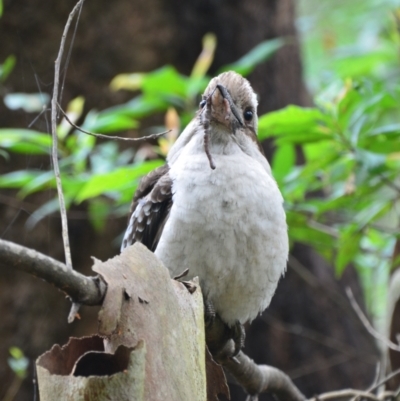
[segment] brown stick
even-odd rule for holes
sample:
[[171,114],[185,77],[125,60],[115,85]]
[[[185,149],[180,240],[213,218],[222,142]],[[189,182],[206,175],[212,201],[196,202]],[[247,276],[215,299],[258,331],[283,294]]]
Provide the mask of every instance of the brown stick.
[[54,86],[51,104],[51,123],[52,145],[52,158],[60,207],[61,220],[62,226],[62,233],[65,257],[67,267],[72,270],[72,261],[69,240],[68,227],[65,203],[62,189],[62,185],[60,171],[58,163],[58,139],[56,129],[57,131],[57,107],[59,91],[59,86],[60,68],[65,45],[66,40],[69,28],[75,15],[82,7],[84,0],[79,0],[71,12],[65,25],[63,33],[57,58],[55,61]]
[[156,139],[170,132],[171,132],[171,130],[167,130],[167,131],[155,134],[152,134],[145,136],[137,138],[122,137],[116,136],[105,135],[91,132],[83,129],[72,122],[64,111],[58,103],[58,107],[61,112],[68,123],[73,127],[79,131],[88,135],[96,137],[110,140],[131,141],[135,142],[139,142],[151,139]]

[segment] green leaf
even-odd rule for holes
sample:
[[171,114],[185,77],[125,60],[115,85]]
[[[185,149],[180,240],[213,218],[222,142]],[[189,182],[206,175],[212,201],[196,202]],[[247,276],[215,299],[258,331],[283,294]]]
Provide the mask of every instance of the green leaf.
[[138,96],[123,105],[115,106],[102,111],[105,113],[108,113],[118,115],[122,115],[131,117],[133,119],[138,119],[143,118],[157,112],[162,111],[167,109],[168,104],[165,100],[160,97],[154,96]]
[[113,78],[110,84],[110,88],[115,91],[121,90],[121,89],[133,91],[137,91],[142,87],[143,81],[146,75],[145,73],[126,73],[122,74],[119,74]]
[[335,60],[333,64],[334,68],[338,75],[344,78],[370,75],[374,73],[378,70],[391,64],[395,64],[397,60],[396,53],[391,47],[385,47],[375,51],[369,51],[362,53],[358,52],[339,59]]
[[158,160],[145,162],[131,166],[118,168],[111,172],[105,174],[93,175],[79,192],[76,197],[76,202],[79,203],[87,199],[95,197],[108,192],[120,191],[132,187],[133,183],[141,177],[156,168],[162,165],[164,161]]
[[24,357],[24,355],[23,351],[19,348],[14,346],[15,347],[11,347],[9,350],[10,355],[15,359],[20,359]]
[[119,131],[126,130],[138,127],[138,123],[130,117],[125,115],[116,113],[108,112],[102,112],[98,113],[91,111],[87,115],[83,124],[81,128],[87,131],[105,134]]
[[370,130],[363,138],[359,143],[360,147],[374,153],[388,154],[400,151],[400,124],[390,124]]
[[[16,59],[14,55],[9,55],[6,59],[3,64],[0,65],[0,82],[4,82],[13,70],[16,63]],[[0,10],[1,8],[1,3],[0,5]]]
[[325,232],[317,229],[308,225],[307,218],[303,213],[289,210],[286,212],[289,231],[289,234],[291,241],[296,241],[313,246],[319,253],[329,260],[331,259],[335,238]]
[[110,205],[105,200],[101,199],[92,199],[89,203],[88,210],[91,224],[97,232],[102,232],[104,229],[106,224],[107,218],[110,212]]
[[351,224],[350,225],[341,230],[338,243],[338,250],[335,262],[336,273],[339,277],[343,272],[347,265],[354,259],[356,254],[360,251],[360,241],[362,237],[362,234],[359,230],[357,225]]
[[53,171],[44,171],[46,172],[41,172],[34,178],[24,185],[17,195],[23,198],[32,193],[37,192],[46,188],[55,188],[55,179]]
[[304,143],[330,139],[329,132],[325,133],[324,128],[321,123],[327,119],[317,108],[303,108],[298,106],[290,105],[283,109],[278,111],[268,113],[260,117],[258,125],[258,136],[261,141],[269,137],[276,137],[282,143]]
[[289,144],[286,145],[278,146],[273,156],[272,167],[273,174],[275,178],[278,182],[284,178],[291,170],[294,165],[296,156],[294,146]]
[[181,75],[171,66],[166,66],[148,74],[144,77],[141,88],[145,95],[160,96],[164,98],[168,98],[174,95],[185,98],[187,93],[189,79]]
[[0,176],[0,187],[5,188],[20,188],[26,185],[42,173],[38,171],[23,170],[16,171],[6,174]]
[[4,148],[16,153],[39,154],[50,154],[51,152],[52,140],[50,135],[26,129],[2,128],[4,129],[0,129],[0,147]]
[[22,379],[26,377],[27,373],[27,369],[29,365],[29,361],[24,355],[21,349],[20,349],[16,347],[12,347],[9,349],[10,355],[11,353],[11,358],[8,358],[8,364],[9,366],[18,377]]
[[267,40],[261,43],[256,46],[245,55],[237,61],[233,63],[223,67],[219,70],[219,74],[221,72],[232,70],[244,76],[245,76],[251,73],[257,65],[265,61],[269,58],[278,50],[285,44],[285,40],[281,38],[274,38],[276,39]]

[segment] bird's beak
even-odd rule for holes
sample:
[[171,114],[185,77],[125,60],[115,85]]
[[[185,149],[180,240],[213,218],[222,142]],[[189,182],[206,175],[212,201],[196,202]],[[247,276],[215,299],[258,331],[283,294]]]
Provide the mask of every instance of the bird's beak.
[[218,84],[217,87],[222,97],[228,102],[229,106],[230,109],[233,115],[237,120],[242,127],[244,124],[241,114],[238,108],[233,101],[231,96],[227,89],[222,85]]
[[230,130],[234,131],[234,127],[238,124],[243,127],[244,123],[241,114],[238,107],[234,103],[230,94],[224,86],[219,84],[211,94],[209,98],[207,107],[211,106],[211,116],[212,120],[216,121],[226,126]]

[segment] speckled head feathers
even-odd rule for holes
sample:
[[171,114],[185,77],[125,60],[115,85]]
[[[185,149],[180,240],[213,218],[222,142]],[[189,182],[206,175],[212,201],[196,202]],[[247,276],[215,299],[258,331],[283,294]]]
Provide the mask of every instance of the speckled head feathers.
[[257,131],[257,108],[258,104],[257,97],[248,80],[244,78],[239,74],[233,71],[229,71],[221,74],[211,80],[208,85],[204,93],[203,98],[207,98],[215,89],[217,85],[223,85],[229,92],[235,105],[243,112],[246,110],[251,110],[254,114],[253,126],[255,131]]

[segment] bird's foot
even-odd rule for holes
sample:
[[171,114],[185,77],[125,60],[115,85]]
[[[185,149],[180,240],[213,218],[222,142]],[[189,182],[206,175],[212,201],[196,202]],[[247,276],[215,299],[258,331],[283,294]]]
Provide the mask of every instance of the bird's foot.
[[211,327],[213,324],[215,320],[216,316],[216,314],[214,306],[209,300],[204,299],[204,315],[205,323],[206,327]]
[[237,356],[240,350],[244,347],[245,343],[245,337],[246,335],[244,327],[238,320],[235,324],[236,325],[232,326],[232,338],[234,342],[235,346],[233,357],[233,358]]
[[174,277],[173,278],[173,279],[178,281],[184,285],[186,287],[190,294],[192,294],[196,291],[197,287],[193,282],[189,281],[179,280],[183,277],[187,276],[189,272],[189,269],[185,269],[183,272]]

